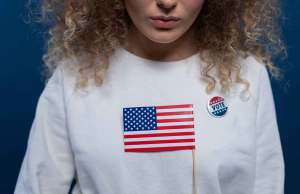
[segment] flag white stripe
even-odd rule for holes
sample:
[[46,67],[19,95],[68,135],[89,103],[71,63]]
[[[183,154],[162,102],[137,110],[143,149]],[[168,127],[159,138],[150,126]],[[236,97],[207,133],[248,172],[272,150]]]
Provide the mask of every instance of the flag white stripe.
[[196,137],[193,135],[189,135],[187,136],[167,136],[157,137],[153,137],[137,138],[125,138],[125,142],[143,141],[147,141],[160,140],[164,140],[179,139],[192,139]]
[[161,123],[157,123],[157,126],[173,126],[188,125],[192,125],[195,123],[193,121],[190,121],[186,122],[171,122]]
[[163,115],[165,116],[161,115],[157,115],[157,119],[170,119],[185,118],[193,118],[193,114],[186,114],[182,115]]
[[157,107],[156,112],[162,113],[160,112],[174,112],[189,111],[193,111],[193,108],[174,108],[162,109],[158,109]]
[[186,129],[174,129],[158,130],[154,130],[138,131],[126,131],[125,130],[124,135],[139,134],[150,134],[165,133],[186,132],[191,132],[195,131],[194,128],[188,128]]
[[173,143],[157,144],[148,144],[132,145],[125,145],[125,148],[145,148],[160,147],[169,147],[184,146],[194,146],[195,144],[195,142],[188,142],[184,143]]

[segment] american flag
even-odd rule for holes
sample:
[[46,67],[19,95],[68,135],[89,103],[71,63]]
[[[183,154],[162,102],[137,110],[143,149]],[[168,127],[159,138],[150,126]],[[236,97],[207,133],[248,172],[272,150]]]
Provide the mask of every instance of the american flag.
[[125,152],[148,152],[159,151],[182,150],[188,150],[195,149],[195,134],[194,125],[193,104],[178,104],[174,105],[149,106],[137,107],[131,107],[123,108],[124,145]]

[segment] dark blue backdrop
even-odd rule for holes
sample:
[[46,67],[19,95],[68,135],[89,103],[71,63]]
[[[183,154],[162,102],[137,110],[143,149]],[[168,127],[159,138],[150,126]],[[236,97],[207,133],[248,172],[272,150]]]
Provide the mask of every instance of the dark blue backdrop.
[[[33,119],[38,98],[43,88],[43,82],[40,74],[42,62],[41,60],[43,45],[43,40],[41,34],[36,31],[29,25],[25,24],[22,17],[25,12],[25,0],[7,1],[0,1],[0,49],[1,67],[4,68],[0,71],[1,103],[1,118],[0,164],[0,194],[9,194],[13,192],[20,166],[25,152],[28,135]],[[280,83],[272,81],[273,91],[276,104],[278,121],[284,154],[286,167],[286,182],[285,184],[286,194],[295,194],[299,193],[300,167],[299,169],[300,159],[300,144],[298,138],[300,134],[300,124],[298,116],[300,96],[300,77],[296,77],[300,70],[300,59],[298,58],[300,54],[300,40],[298,36],[300,33],[300,0],[286,0],[284,6],[287,18],[284,27],[284,31],[285,39],[288,45],[289,55],[289,59],[282,65],[287,66],[286,80]]]

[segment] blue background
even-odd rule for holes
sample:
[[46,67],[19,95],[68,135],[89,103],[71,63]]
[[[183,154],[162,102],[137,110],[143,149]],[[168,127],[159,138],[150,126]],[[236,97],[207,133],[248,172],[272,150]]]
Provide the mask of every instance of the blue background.
[[[40,75],[42,63],[41,59],[44,45],[42,34],[30,25],[24,23],[24,13],[26,13],[25,5],[27,1],[21,0],[10,1],[0,0],[0,54],[2,70],[0,72],[1,106],[0,117],[1,126],[0,157],[0,194],[12,194],[25,151],[30,128],[32,123],[38,98],[44,86],[43,81]],[[300,71],[300,59],[298,58],[300,54],[300,39],[297,37],[300,33],[300,24],[299,20],[300,16],[300,0],[286,0],[284,3],[284,12],[286,12],[286,18],[284,26],[284,37],[288,46],[289,56],[288,60],[281,64],[287,70],[285,80],[281,82],[272,81],[273,91],[276,105],[278,121],[285,160],[286,170],[286,178],[285,186],[286,194],[294,194],[299,193],[300,170],[299,166],[300,162],[300,142],[298,138],[300,134],[299,110],[300,96],[299,88],[300,78],[296,76]]]

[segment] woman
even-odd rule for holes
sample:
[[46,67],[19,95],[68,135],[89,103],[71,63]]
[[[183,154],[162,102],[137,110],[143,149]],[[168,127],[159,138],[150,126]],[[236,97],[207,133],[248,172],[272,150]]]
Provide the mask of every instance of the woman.
[[48,49],[44,57],[49,79],[39,99],[25,154],[15,189],[15,194],[25,194],[68,193],[73,178],[77,179],[71,193],[96,194],[134,194],[167,193],[186,194],[190,193],[217,194],[284,194],[284,163],[273,97],[267,67],[275,77],[280,75],[279,69],[273,64],[272,58],[286,54],[280,38],[280,30],[277,25],[280,14],[280,8],[277,0],[209,0],[123,0],[81,0],[49,1],[45,0],[42,5],[43,15],[50,26],[49,32]]

